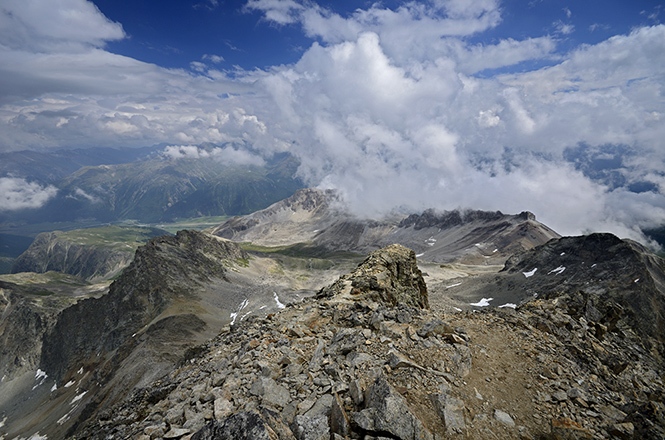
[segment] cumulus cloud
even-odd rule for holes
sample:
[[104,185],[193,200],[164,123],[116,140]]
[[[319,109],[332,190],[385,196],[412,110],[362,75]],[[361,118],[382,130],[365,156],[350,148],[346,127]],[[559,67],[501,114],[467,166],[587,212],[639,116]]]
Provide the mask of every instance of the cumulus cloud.
[[38,208],[44,205],[46,202],[57,194],[57,189],[50,185],[45,187],[34,182],[29,182],[22,178],[2,177],[0,180],[0,211],[9,211],[32,208]]
[[[665,219],[665,149],[665,106],[662,95],[665,67],[665,25],[636,28],[628,34],[562,53],[557,37],[549,35],[506,38],[482,45],[472,38],[501,24],[501,4],[494,0],[441,0],[406,2],[392,9],[376,3],[343,16],[314,3],[291,0],[250,0],[245,7],[273,25],[298,27],[314,41],[297,63],[261,70],[234,72],[233,78],[202,63],[222,61],[209,54],[193,64],[194,71],[165,69],[104,51],[103,42],[124,37],[120,26],[105,19],[90,3],[62,0],[67,4],[86,4],[82,9],[97,27],[48,45],[36,30],[28,31],[9,21],[15,35],[0,41],[0,126],[3,143],[18,148],[33,146],[126,145],[169,144],[163,155],[169,159],[201,158],[251,164],[277,151],[289,151],[301,160],[300,175],[311,185],[337,188],[360,215],[375,216],[393,209],[458,208],[499,209],[505,212],[533,211],[544,222],[565,235],[600,229],[638,238],[636,227],[657,224]],[[571,158],[569,152],[581,145],[602,150],[603,146],[621,144],[631,149],[612,172],[622,176],[622,185],[611,185]],[[193,146],[204,143],[252,145],[252,153],[233,147],[207,149]],[[41,5],[58,17],[50,1]],[[601,156],[587,157],[590,167]],[[568,31],[562,21],[558,36]],[[648,189],[637,193],[630,186]],[[17,2],[7,4],[20,11]]]

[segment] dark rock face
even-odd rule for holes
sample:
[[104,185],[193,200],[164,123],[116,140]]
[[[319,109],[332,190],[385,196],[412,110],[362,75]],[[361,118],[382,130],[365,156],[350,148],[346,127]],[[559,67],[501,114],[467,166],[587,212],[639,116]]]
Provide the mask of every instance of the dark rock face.
[[0,282],[0,334],[0,376],[10,379],[17,373],[25,369],[35,368],[39,362],[39,354],[41,350],[41,338],[48,327],[53,324],[54,319],[53,314],[46,313],[30,298],[15,292],[18,288],[10,283]]
[[226,271],[222,260],[249,258],[236,244],[217,239],[211,239],[196,231],[180,231],[176,237],[158,237],[137,250],[134,261],[111,286],[108,294],[101,298],[83,300],[62,312],[53,330],[45,336],[40,366],[59,382],[68,370],[76,364],[85,364],[86,360],[100,353],[110,353],[127,343],[132,345],[132,336],[161,313],[172,302],[177,299],[186,300],[196,283],[214,278],[224,279]]
[[[400,222],[399,226],[406,228],[413,226],[417,230],[433,227],[436,227],[444,229],[470,222],[478,220],[488,221],[501,219],[506,216],[499,211],[494,212],[473,210],[467,211],[455,211],[439,213],[432,209],[428,209],[421,214],[412,214]],[[534,220],[536,218],[531,214]]]
[[395,244],[373,252],[361,263],[355,271],[342,277],[332,285],[321,290],[318,296],[328,298],[344,294],[349,287],[351,297],[357,299],[370,299],[394,306],[399,304],[411,307],[429,308],[427,288],[420,270],[418,269],[415,252],[400,245]]
[[650,346],[650,340],[658,343],[660,355],[665,356],[662,346],[665,341],[665,260],[656,256],[638,243],[620,239],[613,235],[597,233],[585,236],[556,239],[529,251],[515,255],[507,261],[503,272],[510,274],[525,274],[524,289],[552,298],[567,294],[570,313],[607,327],[606,332],[621,329],[630,329],[651,339],[644,339]]
[[213,421],[191,436],[191,440],[296,440],[289,428],[279,420],[277,414],[265,409],[261,413],[254,411],[245,411],[239,412],[225,419],[223,422]]

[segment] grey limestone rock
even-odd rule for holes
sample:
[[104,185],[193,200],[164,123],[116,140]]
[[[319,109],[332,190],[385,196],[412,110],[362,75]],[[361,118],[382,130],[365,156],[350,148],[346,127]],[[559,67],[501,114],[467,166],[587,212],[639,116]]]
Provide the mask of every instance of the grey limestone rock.
[[446,431],[451,434],[456,433],[465,433],[466,425],[464,413],[464,402],[445,393],[430,394],[430,398],[438,414],[444,421],[446,427]]
[[494,418],[501,423],[505,425],[510,427],[514,427],[515,423],[511,416],[507,413],[501,410],[497,409],[495,409],[494,414]]
[[262,397],[263,401],[265,402],[281,408],[285,407],[291,400],[289,391],[284,387],[276,383],[276,381],[271,378],[265,377],[259,377],[253,384],[250,390],[251,394]]
[[379,377],[370,387],[367,392],[366,408],[353,414],[354,422],[362,429],[371,433],[387,433],[401,440],[433,440],[433,435],[411,411],[403,397],[393,389],[384,377]]
[[329,418],[323,415],[315,416],[301,415],[297,415],[292,426],[292,430],[295,434],[298,440],[329,440],[330,436]]

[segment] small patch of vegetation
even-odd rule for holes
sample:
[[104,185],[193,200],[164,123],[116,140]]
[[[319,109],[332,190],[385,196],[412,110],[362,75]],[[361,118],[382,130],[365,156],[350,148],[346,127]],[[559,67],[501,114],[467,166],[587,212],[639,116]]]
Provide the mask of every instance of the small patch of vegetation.
[[263,246],[250,243],[241,243],[240,246],[245,250],[249,252],[254,252],[266,254],[278,254],[296,258],[311,258],[332,260],[351,259],[359,259],[365,256],[347,251],[331,251],[324,247],[305,242],[306,243],[298,243],[290,245],[278,246]]
[[247,258],[239,258],[235,260],[235,263],[240,266],[245,268],[249,267],[249,261],[251,261]]
[[112,249],[122,251],[134,252],[136,248],[143,244],[153,237],[163,235],[168,235],[168,232],[162,229],[150,227],[122,226],[109,225],[101,227],[68,231],[59,233],[61,239],[77,244],[82,245],[94,246]]

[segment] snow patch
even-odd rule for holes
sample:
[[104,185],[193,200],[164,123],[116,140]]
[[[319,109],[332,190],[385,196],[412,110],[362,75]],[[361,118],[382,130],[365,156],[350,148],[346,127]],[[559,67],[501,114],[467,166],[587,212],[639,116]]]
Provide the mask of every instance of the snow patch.
[[548,272],[548,274],[553,274],[551,273],[560,274],[565,270],[565,268],[564,266],[560,266]]
[[75,382],[71,380],[65,384],[64,387],[67,388],[71,387]]
[[523,275],[527,278],[531,277],[532,276],[536,273],[537,269],[538,268],[534,268],[533,270],[527,272],[523,272]]
[[47,373],[39,369],[38,369],[35,374],[35,381],[39,383],[36,383],[32,388],[32,390],[34,390],[38,387],[43,384],[47,377]]
[[446,287],[446,289],[458,286],[462,284],[461,282],[459,283],[453,284],[449,286]]
[[55,382],[50,391],[51,392],[53,392],[57,390],[57,385]]
[[37,432],[27,439],[29,440],[48,440],[48,438],[46,435],[42,435],[38,432]]
[[83,374],[83,367],[81,367],[78,371],[77,373],[80,375]]
[[70,405],[72,405],[74,404],[83,398],[87,392],[88,391],[85,391],[80,394],[74,397],[71,402]]
[[287,307],[282,303],[281,303],[278,296],[276,292],[273,292],[274,296],[274,299],[278,308],[280,309],[284,309]]
[[565,252],[561,252],[560,256],[564,256],[565,254]]
[[471,306],[480,307],[486,307],[490,305],[489,302],[493,300],[493,298],[482,298],[479,302],[470,304]]
[[517,305],[513,303],[507,303],[498,307],[501,308],[509,308],[516,309]]
[[634,279],[634,283],[638,283],[640,280],[640,278],[639,278],[635,280]]
[[237,312],[232,313],[231,312],[230,317],[232,320],[230,325],[232,325],[234,324],[236,319],[238,316],[239,312],[243,310],[249,303],[249,302],[246,298],[241,304]]
[[426,244],[431,247],[432,245],[433,247],[437,240],[435,238],[431,237],[425,241]]
[[423,253],[419,253],[421,254],[416,254],[417,259],[418,258],[423,256],[425,254]]
[[452,308],[455,310],[461,312],[462,310],[462,309],[455,307]]

